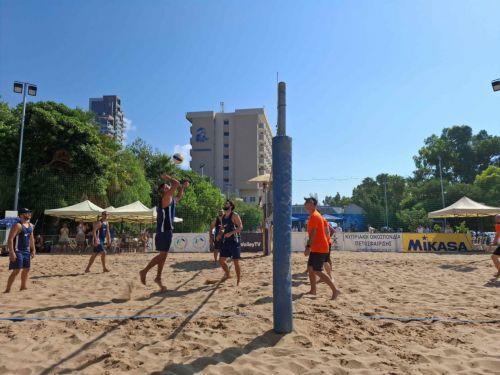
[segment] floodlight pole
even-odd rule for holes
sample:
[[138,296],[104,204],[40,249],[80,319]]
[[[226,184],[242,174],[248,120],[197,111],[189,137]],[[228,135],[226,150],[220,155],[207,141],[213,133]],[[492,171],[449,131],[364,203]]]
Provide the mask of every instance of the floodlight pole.
[[17,211],[18,207],[18,203],[20,187],[21,164],[22,162],[23,143],[24,133],[25,116],[26,108],[26,98],[28,87],[28,83],[23,83],[23,107],[21,125],[19,150],[17,167],[16,178],[15,196],[14,201],[14,211]]
[[[438,157],[439,163],[440,181],[441,191],[442,201],[442,205],[444,209],[445,207],[445,202],[444,191],[442,173],[442,159],[440,155]],[[445,229],[444,227],[443,230],[446,229],[446,218],[444,218],[444,223]]]

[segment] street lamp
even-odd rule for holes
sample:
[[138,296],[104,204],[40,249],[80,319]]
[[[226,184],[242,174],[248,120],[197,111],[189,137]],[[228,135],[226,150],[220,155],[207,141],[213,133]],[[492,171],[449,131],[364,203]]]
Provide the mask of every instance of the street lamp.
[[492,81],[492,85],[493,91],[500,91],[500,79],[497,79]]
[[[442,172],[442,159],[440,155],[438,157],[439,163],[440,181],[441,188],[442,204],[443,208],[445,208],[445,200],[443,183]],[[444,225],[446,228],[446,218],[444,218]]]
[[205,164],[203,163],[201,163],[199,167],[201,171],[201,175],[203,179],[204,176],[204,170]]
[[13,89],[15,93],[23,94],[23,106],[21,126],[19,151],[17,168],[16,179],[15,195],[14,202],[14,211],[17,211],[18,207],[18,202],[20,187],[20,180],[21,168],[23,145],[24,129],[26,106],[26,94],[32,96],[36,96],[37,90],[37,86],[26,82],[14,82]]

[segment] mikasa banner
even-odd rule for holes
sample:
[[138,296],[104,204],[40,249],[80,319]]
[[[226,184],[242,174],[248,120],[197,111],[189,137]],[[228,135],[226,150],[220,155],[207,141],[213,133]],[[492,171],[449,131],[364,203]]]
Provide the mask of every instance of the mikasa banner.
[[454,234],[434,233],[403,233],[403,252],[464,252],[473,250],[472,237],[467,234],[458,233]]

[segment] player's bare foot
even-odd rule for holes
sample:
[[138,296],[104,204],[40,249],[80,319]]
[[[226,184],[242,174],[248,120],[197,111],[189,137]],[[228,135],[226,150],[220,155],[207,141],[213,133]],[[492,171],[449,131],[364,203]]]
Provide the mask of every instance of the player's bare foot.
[[337,289],[333,292],[332,297],[331,299],[333,300],[337,299],[337,297],[341,294],[340,290]]
[[227,280],[231,278],[230,275],[225,275],[221,278],[221,282],[225,282]]
[[139,273],[140,277],[140,280],[143,285],[146,285],[146,274],[142,269]]
[[90,269],[86,269],[85,272],[86,273],[90,273]]
[[307,292],[306,295],[316,295],[316,291],[313,291],[311,290]]
[[165,292],[167,289],[162,283],[161,279],[157,278],[153,281],[159,286],[160,290],[160,292]]
[[20,290],[21,291],[29,289],[26,287],[21,287]]
[[106,268],[106,269],[103,270],[103,274],[104,273],[110,272],[110,270]]
[[7,289],[2,293],[10,293],[10,291],[11,290]]
[[236,286],[239,286],[241,281],[240,277],[239,279],[238,277]]
[[500,276],[500,271],[498,272],[494,275],[494,278],[499,278]]

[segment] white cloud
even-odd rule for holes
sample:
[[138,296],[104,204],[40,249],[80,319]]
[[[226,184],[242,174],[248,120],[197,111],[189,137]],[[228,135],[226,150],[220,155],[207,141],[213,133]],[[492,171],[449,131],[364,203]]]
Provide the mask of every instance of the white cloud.
[[123,141],[124,145],[126,143],[128,138],[129,132],[133,132],[137,131],[137,127],[134,125],[133,124],[132,120],[125,117],[124,118],[124,124]]
[[186,144],[184,145],[176,145],[175,144],[173,153],[180,153],[184,158],[183,162],[180,164],[180,168],[186,170],[190,169],[190,164],[191,158],[190,151],[192,147],[191,144]]

